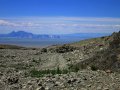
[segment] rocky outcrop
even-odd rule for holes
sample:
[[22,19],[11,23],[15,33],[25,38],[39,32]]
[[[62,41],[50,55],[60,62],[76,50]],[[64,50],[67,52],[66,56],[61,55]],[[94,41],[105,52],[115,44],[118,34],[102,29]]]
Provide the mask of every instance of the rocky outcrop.
[[114,33],[110,36],[109,36],[108,42],[109,40],[109,47],[106,49],[99,51],[96,52],[92,57],[85,60],[77,64],[78,66],[83,67],[85,67],[83,68],[90,66],[88,67],[92,67],[103,70],[112,70],[114,72],[120,72],[120,57],[119,59],[120,53],[119,55],[120,49],[120,32],[116,33]]
[[77,49],[77,48],[66,44],[65,45],[57,46],[53,48],[50,48],[49,51],[54,52],[60,53],[64,53],[71,52]]
[[110,44],[110,49],[112,49],[119,48],[120,46],[120,31],[117,33],[114,32],[110,37],[110,41],[109,46]]

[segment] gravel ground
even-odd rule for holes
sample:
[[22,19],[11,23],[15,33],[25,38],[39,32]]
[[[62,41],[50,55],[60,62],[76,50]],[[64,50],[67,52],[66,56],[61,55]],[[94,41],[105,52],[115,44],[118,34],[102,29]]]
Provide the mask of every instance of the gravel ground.
[[[79,43],[72,44],[68,46],[64,45],[62,46],[58,46],[50,47],[42,49],[38,49],[32,48],[33,49],[27,48],[27,49],[22,47],[22,48],[17,47],[17,49],[12,46],[12,49],[9,49],[6,45],[5,49],[3,46],[0,50],[0,90],[120,90],[120,73],[116,72],[112,72],[111,70],[107,70],[105,71],[93,68],[92,70],[90,66],[89,66],[85,69],[81,68],[80,67],[78,72],[74,72],[70,71],[64,74],[58,74],[58,73],[54,75],[50,74],[45,74],[44,76],[40,77],[35,77],[31,76],[31,71],[34,70],[40,71],[45,70],[55,70],[59,67],[60,70],[67,69],[65,70],[69,69],[70,65],[80,65],[79,63],[83,62],[83,61],[87,60],[97,54],[96,53],[96,52],[104,50],[104,51],[107,50],[108,46],[108,37],[103,37],[101,38],[83,41]],[[116,54],[117,60],[115,65],[117,65],[117,69],[119,70],[118,65],[120,65],[119,62],[120,58],[120,54]],[[113,43],[111,43],[112,45],[116,42],[113,38]],[[120,51],[115,49],[116,53],[119,53],[116,51]],[[107,60],[103,57],[102,58],[103,60]],[[72,46],[76,46],[75,48]],[[99,59],[98,57],[95,59]],[[110,56],[105,55],[108,57]],[[108,59],[107,62],[109,62]],[[95,61],[97,60],[92,60]]]

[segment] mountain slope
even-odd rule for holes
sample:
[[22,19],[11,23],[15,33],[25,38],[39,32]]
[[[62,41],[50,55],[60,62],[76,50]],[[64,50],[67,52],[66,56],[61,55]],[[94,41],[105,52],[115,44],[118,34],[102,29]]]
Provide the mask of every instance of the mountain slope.
[[81,67],[86,67],[86,69],[89,65],[89,67],[93,67],[97,69],[103,70],[107,71],[105,70],[111,70],[113,72],[120,72],[120,32],[116,33],[113,33],[111,36],[107,37],[107,41],[105,41],[109,43],[105,45],[107,45],[107,48],[105,49],[101,48],[104,49],[100,51],[100,50],[95,53],[92,57],[85,60],[81,62],[77,63],[78,68],[79,67],[83,66]]
[[97,38],[96,38],[85,40],[78,42],[75,43],[56,46],[47,47],[47,48],[38,49],[38,48],[34,49],[26,48],[28,49],[18,48],[14,48],[14,46],[7,46],[0,49],[0,90],[6,90],[4,89],[11,90],[62,90],[114,90],[120,90],[120,32],[105,37]]

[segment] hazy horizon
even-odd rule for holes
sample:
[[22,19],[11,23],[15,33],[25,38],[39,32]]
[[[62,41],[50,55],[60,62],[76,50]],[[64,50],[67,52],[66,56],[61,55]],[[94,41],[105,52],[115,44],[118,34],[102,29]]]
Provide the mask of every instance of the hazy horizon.
[[120,1],[118,0],[90,0],[92,1],[86,0],[40,0],[21,0],[19,1],[15,0],[11,0],[9,3],[9,0],[0,0],[0,34],[12,32],[10,31],[23,31],[30,32],[36,34],[62,34],[81,33],[111,33],[120,30],[120,11],[119,13],[120,7]]

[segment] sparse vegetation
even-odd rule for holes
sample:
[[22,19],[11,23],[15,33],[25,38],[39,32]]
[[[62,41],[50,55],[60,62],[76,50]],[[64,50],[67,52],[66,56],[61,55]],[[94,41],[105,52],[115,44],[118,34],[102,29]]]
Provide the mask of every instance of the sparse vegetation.
[[79,70],[79,66],[71,64],[68,65],[69,72],[78,72]]
[[39,64],[40,63],[40,59],[38,60],[33,59],[32,62],[36,64]]
[[56,50],[57,53],[61,53],[70,52],[76,49],[76,48],[69,45],[62,45],[64,46],[57,47]]
[[69,69],[61,69],[63,70],[59,69],[59,67],[56,68],[58,69],[54,69],[50,70],[51,69],[43,70],[39,70],[39,71],[35,69],[31,70],[30,73],[31,77],[43,77],[45,75],[50,74],[54,75],[59,74],[66,74],[70,72],[78,72],[79,68],[74,66],[75,67],[73,67]]
[[53,75],[58,74],[66,74],[65,70],[63,70],[63,71],[57,68],[58,69],[48,70],[50,69],[44,70],[39,70],[39,71],[34,69],[30,71],[31,78],[32,77],[43,77],[44,75],[51,74]]
[[15,68],[17,70],[23,70],[29,68],[28,66],[24,64],[18,63],[19,64],[10,65],[10,67]]
[[14,45],[8,45],[0,44],[0,49],[25,49],[25,47],[18,46]]
[[42,48],[41,51],[42,52],[47,52],[47,49],[46,48]]
[[98,67],[94,65],[91,65],[91,70],[95,71],[98,70]]
[[[119,34],[116,37],[116,34],[114,39],[112,34],[110,37],[108,37],[96,38],[88,40],[87,40],[73,44],[64,45],[60,46],[55,46],[51,48],[53,49],[49,48],[51,47],[43,48],[41,53],[41,49],[30,49],[30,48],[25,50],[23,49],[12,49],[4,48],[0,50],[0,78],[1,76],[0,84],[0,90],[4,90],[4,88],[8,88],[9,90],[13,90],[13,89],[17,90],[22,88],[22,90],[24,85],[25,89],[26,90],[30,89],[37,90],[41,89],[42,86],[44,90],[45,89],[47,88],[52,90],[61,89],[61,88],[71,90],[71,86],[74,89],[79,89],[81,90],[81,86],[86,89],[94,88],[97,89],[101,89],[98,86],[99,84],[102,90],[106,89],[106,86],[103,85],[108,85],[110,90],[114,89],[113,87],[118,90],[119,90],[119,86],[120,76],[119,71],[120,73],[120,53],[119,55],[120,50],[118,41],[120,38],[116,38]],[[53,50],[52,54],[51,50]],[[65,84],[65,88],[64,87]]]

